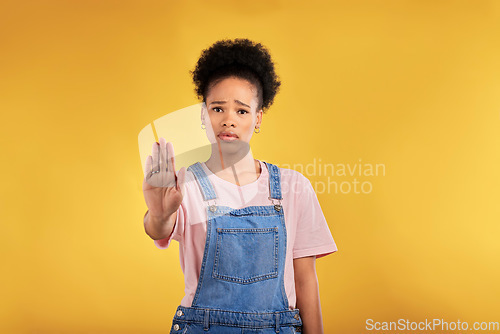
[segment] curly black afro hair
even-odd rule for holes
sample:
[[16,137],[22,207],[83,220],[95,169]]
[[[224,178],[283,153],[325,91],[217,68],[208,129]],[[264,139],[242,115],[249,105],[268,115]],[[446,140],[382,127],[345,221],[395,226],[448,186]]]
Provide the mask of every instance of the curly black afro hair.
[[203,50],[194,70],[189,72],[192,76],[197,96],[205,102],[209,91],[214,84],[227,77],[236,77],[244,79],[253,84],[257,89],[257,94],[259,102],[258,110],[263,109],[265,112],[272,104],[275,96],[279,90],[281,83],[275,71],[275,67],[268,50],[262,44],[241,38],[237,38],[233,40],[227,39],[219,40],[207,49]]

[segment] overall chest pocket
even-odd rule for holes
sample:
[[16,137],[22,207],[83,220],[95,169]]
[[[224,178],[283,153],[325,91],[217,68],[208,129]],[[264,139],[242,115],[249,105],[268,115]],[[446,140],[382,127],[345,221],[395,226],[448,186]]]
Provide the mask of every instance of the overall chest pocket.
[[217,228],[217,232],[215,256],[212,277],[218,279],[243,284],[247,284],[278,277],[278,246],[279,242],[278,227],[272,228]]

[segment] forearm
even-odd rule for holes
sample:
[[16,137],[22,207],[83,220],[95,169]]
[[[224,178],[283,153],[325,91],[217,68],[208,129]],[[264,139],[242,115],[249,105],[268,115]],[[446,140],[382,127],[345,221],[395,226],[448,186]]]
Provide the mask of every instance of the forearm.
[[167,217],[158,217],[150,215],[149,209],[144,216],[144,226],[146,234],[149,235],[152,239],[157,240],[166,238],[170,236],[175,226],[176,219],[177,215],[177,211]]
[[[294,260],[294,265],[297,264],[295,272],[296,295],[297,299],[296,305],[299,310],[303,325],[302,330],[303,334],[323,334],[323,325],[319,292],[319,286],[315,269],[315,257],[307,258]],[[297,260],[302,260],[301,262],[297,262]]]

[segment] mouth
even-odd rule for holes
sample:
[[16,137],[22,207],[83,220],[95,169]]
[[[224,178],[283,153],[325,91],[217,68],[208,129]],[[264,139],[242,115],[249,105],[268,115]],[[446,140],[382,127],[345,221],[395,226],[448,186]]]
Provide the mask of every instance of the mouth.
[[222,140],[222,141],[226,141],[229,142],[234,141],[238,139],[238,136],[235,134],[231,132],[222,132],[218,134],[218,138]]

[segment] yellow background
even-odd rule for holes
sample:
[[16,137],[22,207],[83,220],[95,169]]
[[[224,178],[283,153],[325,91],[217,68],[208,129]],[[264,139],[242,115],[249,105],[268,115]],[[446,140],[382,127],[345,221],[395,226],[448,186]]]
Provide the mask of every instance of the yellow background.
[[[370,194],[326,193],[317,195],[340,251],[317,261],[326,333],[367,333],[365,319],[380,321],[443,319],[447,321],[499,321],[500,191],[500,1],[247,1],[78,1],[1,1],[0,16],[1,203],[0,212],[1,230],[0,329],[2,333],[168,333],[175,308],[183,297],[183,279],[178,260],[177,242],[169,250],[159,250],[144,232],[142,220],[146,207],[142,193],[142,170],[138,149],[138,132],[152,121],[168,113],[198,103],[189,74],[202,50],[220,38],[246,37],[263,43],[270,49],[283,85],[251,146],[256,158],[278,164],[309,164],[315,160],[333,164],[377,163],[386,165],[386,175],[358,178],[374,184]],[[310,176],[311,182],[326,181],[325,176]],[[352,181],[354,176],[335,177],[339,181]]]

